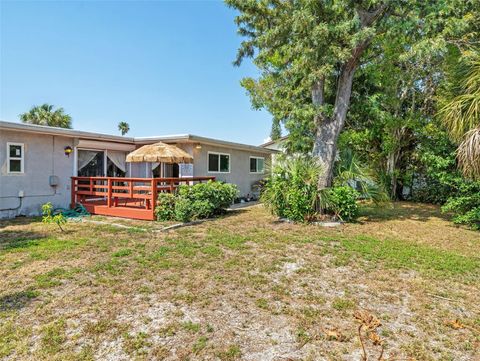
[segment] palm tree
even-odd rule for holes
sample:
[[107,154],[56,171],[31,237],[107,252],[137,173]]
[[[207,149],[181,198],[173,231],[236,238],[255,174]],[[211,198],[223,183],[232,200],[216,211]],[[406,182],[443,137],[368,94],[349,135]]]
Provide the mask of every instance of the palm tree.
[[465,175],[475,179],[480,179],[480,126],[476,128],[471,130],[465,134],[465,138],[458,148],[457,153],[457,159],[458,159],[460,168],[462,169]]
[[118,123],[118,128],[122,135],[123,136],[129,132],[130,128],[128,123],[123,121],[122,121]]
[[46,103],[40,106],[33,106],[29,111],[24,113],[19,116],[22,122],[32,124],[49,126],[65,128],[72,128],[71,121],[72,119],[70,115],[64,113],[64,108],[59,108],[54,111],[54,106]]
[[460,87],[460,93],[442,107],[439,113],[443,120],[452,138],[460,143],[457,152],[457,158],[460,166],[465,176],[480,179],[480,51],[469,53],[466,57],[465,69]]
[[335,165],[334,174],[334,185],[349,186],[358,190],[362,199],[370,199],[377,203],[388,201],[388,194],[378,177],[371,169],[362,162],[350,148],[345,148],[340,150],[338,159]]

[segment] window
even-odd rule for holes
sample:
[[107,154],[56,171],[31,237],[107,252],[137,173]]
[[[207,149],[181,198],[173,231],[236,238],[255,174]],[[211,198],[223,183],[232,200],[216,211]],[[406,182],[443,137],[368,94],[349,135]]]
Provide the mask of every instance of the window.
[[7,143],[7,173],[24,173],[24,144],[18,143]]
[[208,152],[208,172],[212,173],[214,172],[225,173],[229,173],[230,171],[230,154],[212,153]]
[[77,148],[77,176],[94,177],[101,177],[105,176],[110,177],[125,177],[127,173],[127,168],[125,160],[126,156],[124,151],[109,150],[81,149]]
[[253,173],[263,173],[264,171],[264,158],[262,157],[250,157],[250,172]]
[[104,171],[104,165],[105,157],[103,151],[87,150],[79,149],[77,157],[78,157],[78,168],[77,172],[78,176],[92,177],[105,175]]
[[124,177],[126,176],[126,172],[117,166],[111,159],[111,158],[107,156],[107,176],[110,177]]

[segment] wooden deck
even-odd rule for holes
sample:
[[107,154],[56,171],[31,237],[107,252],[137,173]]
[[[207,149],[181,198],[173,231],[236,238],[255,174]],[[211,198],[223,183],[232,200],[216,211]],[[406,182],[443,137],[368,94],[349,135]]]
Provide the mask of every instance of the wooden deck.
[[71,177],[71,207],[73,208],[76,203],[82,204],[91,214],[103,215],[145,220],[156,220],[154,212],[158,193],[165,192],[170,193],[174,192],[179,185],[191,185],[211,180],[215,180],[215,177],[196,177],[174,178],[134,178],[112,177]]

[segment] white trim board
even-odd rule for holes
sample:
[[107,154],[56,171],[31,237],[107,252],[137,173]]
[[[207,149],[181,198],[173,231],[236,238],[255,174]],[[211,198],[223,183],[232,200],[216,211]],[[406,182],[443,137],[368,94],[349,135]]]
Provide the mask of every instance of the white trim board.
[[[231,154],[229,153],[225,153],[212,151],[208,151],[207,154],[207,173],[212,174],[218,173],[223,174],[227,174],[231,173]],[[219,155],[218,164],[218,171],[210,171],[209,168],[209,155],[212,154]],[[228,170],[227,172],[223,171],[220,171],[220,157],[221,155],[225,155],[228,156]]]
[[[254,156],[250,156],[249,159],[249,163],[248,165],[250,174],[264,174],[265,172],[265,159],[264,157]],[[256,167],[257,170],[253,172],[252,173],[250,166],[251,159],[255,159],[257,160]],[[263,161],[263,169],[262,171],[258,171],[258,159],[264,160]]]
[[[25,145],[24,143],[12,142],[8,142],[6,143],[7,169],[7,173],[12,175],[19,174],[24,174],[25,172]],[[21,156],[19,157],[11,157],[10,154],[10,146],[15,146],[20,147],[21,151]],[[20,171],[11,171],[10,168],[10,161],[13,160],[19,160],[20,162]]]

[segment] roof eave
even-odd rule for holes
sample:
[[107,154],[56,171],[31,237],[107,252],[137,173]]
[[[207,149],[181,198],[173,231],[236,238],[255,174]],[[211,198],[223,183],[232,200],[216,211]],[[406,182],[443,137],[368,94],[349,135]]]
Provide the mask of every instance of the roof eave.
[[97,133],[94,133],[83,131],[39,125],[28,124],[0,121],[0,129],[7,130],[13,130],[31,133],[39,133],[49,135],[55,135],[73,138],[111,141],[116,142],[134,144],[134,138]]
[[0,129],[9,130],[13,130],[31,133],[39,133],[49,135],[54,135],[74,138],[105,141],[140,145],[151,144],[159,141],[168,142],[198,143],[224,147],[261,153],[273,154],[278,151],[258,146],[250,145],[198,136],[189,134],[172,135],[149,137],[137,137],[135,138],[88,132],[62,128],[38,125],[0,121]]
[[182,134],[180,135],[172,135],[153,137],[145,137],[135,138],[135,143],[140,145],[141,144],[148,144],[152,142],[158,141],[169,142],[176,142],[197,143],[210,145],[215,146],[221,146],[230,148],[243,150],[247,150],[259,153],[268,153],[270,154],[278,152],[271,149],[264,148],[257,146],[244,144],[209,138],[188,134]]
[[288,139],[289,135],[285,135],[287,136],[283,136],[278,139],[269,141],[260,145],[260,147],[266,147],[276,143],[279,143],[287,139]]

